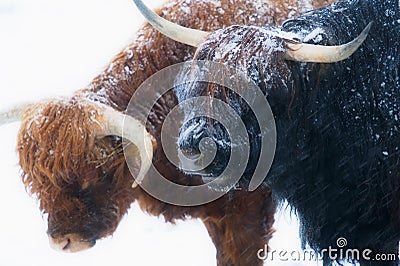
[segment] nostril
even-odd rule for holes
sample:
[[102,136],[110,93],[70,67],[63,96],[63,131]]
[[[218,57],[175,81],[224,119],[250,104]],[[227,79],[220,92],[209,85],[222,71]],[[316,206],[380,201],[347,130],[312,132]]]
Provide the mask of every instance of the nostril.
[[183,155],[187,158],[191,160],[196,160],[200,158],[201,154],[200,150],[189,148],[181,148],[181,151]]
[[96,240],[94,239],[89,241],[90,245],[95,246],[96,244]]
[[52,237],[49,238],[51,246],[54,250],[66,252],[68,252],[71,246],[71,239],[69,238],[61,238],[57,239]]
[[67,238],[63,244],[65,246],[61,249],[64,251],[68,251],[69,248],[71,243],[71,239],[69,238]]

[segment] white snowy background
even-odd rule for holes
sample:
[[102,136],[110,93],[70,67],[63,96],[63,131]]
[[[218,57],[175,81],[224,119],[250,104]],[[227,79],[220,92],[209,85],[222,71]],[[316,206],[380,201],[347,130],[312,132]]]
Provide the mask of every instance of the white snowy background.
[[[130,42],[136,30],[144,21],[131,0],[0,0],[0,109],[15,103],[72,94],[74,90],[82,88],[90,82],[92,78],[102,70],[116,53]],[[0,266],[94,265],[98,266],[107,265],[197,265],[201,266],[216,265],[215,256],[215,249],[202,223],[196,220],[181,222],[176,225],[167,224],[160,219],[142,213],[137,206],[133,205],[128,215],[124,218],[114,236],[100,241],[93,249],[78,254],[65,254],[54,251],[49,246],[46,234],[46,218],[41,216],[36,200],[28,196],[20,180],[15,149],[19,122],[0,127],[0,170]],[[271,244],[273,249],[299,250],[298,228],[297,219],[285,211],[277,216],[276,233]],[[308,262],[298,263],[273,261],[267,265],[322,265],[316,262]],[[163,0],[146,1],[148,5],[154,7],[160,4]]]

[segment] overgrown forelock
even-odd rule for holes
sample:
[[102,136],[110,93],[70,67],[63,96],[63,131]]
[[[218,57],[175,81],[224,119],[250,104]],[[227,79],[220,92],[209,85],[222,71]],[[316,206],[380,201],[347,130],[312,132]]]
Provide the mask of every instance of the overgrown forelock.
[[[270,29],[248,26],[233,26],[222,30],[214,32],[207,41],[202,44],[196,52],[194,60],[205,60],[225,64],[236,69],[258,85],[264,94],[270,93],[271,89],[277,87],[285,89],[285,84],[289,79],[287,74],[289,71],[284,56],[284,43],[283,39],[278,37],[279,33],[274,29]],[[231,99],[238,98],[231,95],[222,87],[217,91],[214,85],[209,85],[207,89],[209,95],[220,98]],[[191,90],[191,97],[195,91]]]
[[[26,187],[32,194],[36,194],[40,201],[40,207],[43,211],[51,213],[56,204],[55,199],[62,197],[58,205],[67,205],[73,202],[67,198],[73,198],[82,187],[100,182],[107,178],[113,179],[115,172],[121,173],[125,165],[122,153],[121,143],[116,139],[112,137],[97,139],[94,133],[98,131],[97,111],[95,105],[93,105],[73,99],[68,101],[58,100],[31,106],[25,116],[19,133],[17,150],[19,155],[23,181]],[[64,206],[64,209],[71,209],[73,206]]]

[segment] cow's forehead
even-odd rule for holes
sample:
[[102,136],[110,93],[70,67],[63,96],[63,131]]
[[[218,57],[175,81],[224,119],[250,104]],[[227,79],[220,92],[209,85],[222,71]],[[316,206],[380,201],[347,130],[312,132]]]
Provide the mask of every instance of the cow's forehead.
[[219,53],[216,53],[214,59],[219,60],[229,53],[242,52],[245,48],[251,49],[252,47],[261,49],[261,48],[269,50],[271,48],[284,50],[280,40],[283,39],[288,39],[292,37],[287,33],[285,35],[277,29],[273,28],[249,26],[235,26],[230,27],[213,32],[210,36],[199,48],[199,50],[211,47],[215,49],[219,48]]

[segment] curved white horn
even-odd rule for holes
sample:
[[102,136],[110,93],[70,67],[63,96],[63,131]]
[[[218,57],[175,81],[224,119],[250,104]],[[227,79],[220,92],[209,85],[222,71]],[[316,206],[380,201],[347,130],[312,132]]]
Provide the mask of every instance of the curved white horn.
[[372,22],[367,25],[367,26],[357,38],[350,42],[342,45],[336,46],[328,46],[316,45],[301,43],[295,43],[285,42],[288,48],[286,51],[285,58],[289,60],[296,61],[306,62],[323,63],[332,63],[340,61],[345,59],[351,56],[360,46],[363,43],[367,36],[372,24]]
[[21,120],[22,118],[23,113],[27,106],[31,104],[29,103],[21,103],[10,107],[6,108],[0,110],[0,126],[17,121]]
[[192,46],[197,47],[207,38],[210,33],[194,29],[187,28],[176,24],[169,21],[163,18],[158,15],[153,11],[146,6],[141,0],[134,0],[134,2],[142,14],[148,21],[151,25],[163,34],[172,39],[179,42]]
[[113,135],[120,136],[125,138],[134,144],[138,149],[140,153],[141,161],[141,165],[139,173],[135,180],[137,180],[133,183],[133,187],[135,187],[142,182],[152,163],[153,152],[152,137],[146,130],[145,126],[137,120],[129,116],[115,110],[110,107],[105,106],[103,116],[104,114],[104,122],[102,135]]

